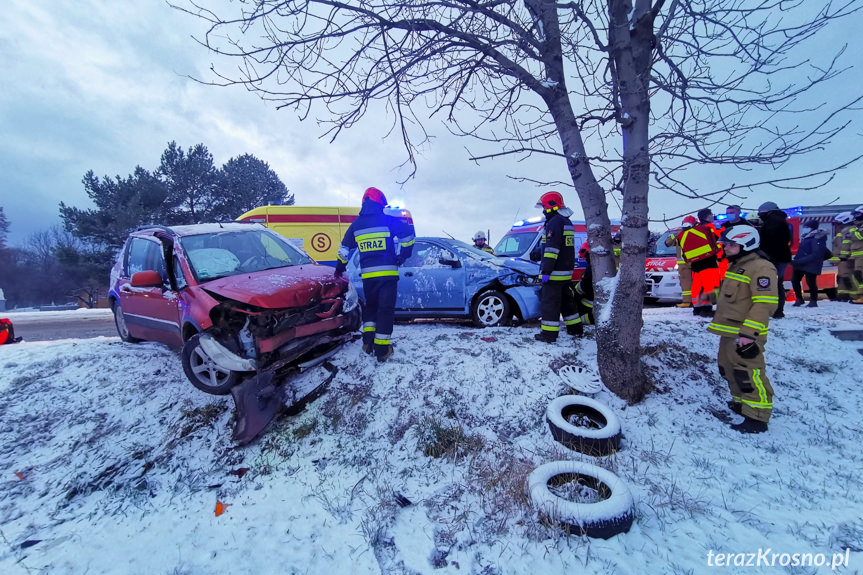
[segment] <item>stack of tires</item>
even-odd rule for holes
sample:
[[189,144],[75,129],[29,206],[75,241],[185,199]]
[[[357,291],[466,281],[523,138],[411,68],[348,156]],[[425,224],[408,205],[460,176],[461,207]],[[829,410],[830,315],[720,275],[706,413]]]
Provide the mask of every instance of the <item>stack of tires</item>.
[[[634,500],[625,482],[611,472],[594,464],[577,461],[554,461],[540,466],[528,476],[527,487],[530,498],[541,514],[573,534],[606,539],[629,530],[634,520]],[[570,449],[594,457],[608,455],[619,450],[622,433],[620,419],[607,405],[595,399],[580,395],[566,395],[553,399],[546,411],[546,418],[554,439]]]

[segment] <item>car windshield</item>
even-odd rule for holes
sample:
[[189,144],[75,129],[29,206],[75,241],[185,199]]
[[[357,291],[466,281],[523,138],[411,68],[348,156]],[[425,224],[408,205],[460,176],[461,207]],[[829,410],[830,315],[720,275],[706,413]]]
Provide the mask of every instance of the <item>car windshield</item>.
[[461,253],[476,259],[483,260],[493,259],[496,256],[481,250],[467,243],[457,240],[448,240],[446,243],[450,245],[452,248]]
[[667,257],[676,256],[677,252],[675,243],[670,246],[666,246],[665,242],[667,238],[675,233],[674,231],[667,231],[660,236],[650,251],[648,256],[659,257]]
[[239,231],[228,231],[180,237],[180,242],[186,254],[190,267],[200,283],[222,277],[255,272],[269,269],[313,263],[307,255],[293,246],[279,235],[265,229],[250,229]]
[[506,233],[494,248],[495,255],[503,257],[518,257],[522,256],[526,253],[537,236],[537,232],[522,232],[520,233]]

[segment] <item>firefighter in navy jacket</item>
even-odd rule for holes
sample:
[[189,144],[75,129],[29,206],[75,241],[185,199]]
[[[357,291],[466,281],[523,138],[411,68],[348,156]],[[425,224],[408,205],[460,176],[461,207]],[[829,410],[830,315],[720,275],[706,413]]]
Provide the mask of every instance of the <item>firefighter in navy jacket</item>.
[[558,337],[561,314],[569,334],[577,335],[576,330],[581,327],[581,321],[574,301],[569,295],[572,289],[572,278],[575,262],[574,233],[572,224],[569,217],[573,212],[565,207],[560,193],[552,191],[542,195],[536,207],[542,208],[546,218],[542,243],[541,275],[542,285],[540,296],[541,304],[541,332],[534,337],[539,341],[554,342]]
[[[399,273],[398,268],[411,254],[414,242],[414,230],[412,225],[382,212],[388,201],[382,191],[372,187],[367,189],[363,196],[360,214],[345,233],[338,255],[335,276],[341,276],[345,269],[351,249],[360,249],[360,270],[366,303],[363,309],[363,351],[370,354],[374,352],[379,362],[383,362],[394,352],[391,343]],[[401,247],[397,255],[396,243]]]

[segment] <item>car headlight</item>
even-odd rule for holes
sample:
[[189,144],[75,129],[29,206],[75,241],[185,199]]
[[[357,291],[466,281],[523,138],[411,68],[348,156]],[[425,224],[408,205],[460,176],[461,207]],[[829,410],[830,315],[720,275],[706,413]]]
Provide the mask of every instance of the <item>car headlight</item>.
[[522,275],[518,278],[521,284],[527,286],[532,286],[541,285],[541,277],[537,276],[526,275]]
[[359,304],[359,299],[357,291],[352,283],[349,283],[347,291],[345,295],[345,302],[342,310],[346,313],[350,312],[357,308]]

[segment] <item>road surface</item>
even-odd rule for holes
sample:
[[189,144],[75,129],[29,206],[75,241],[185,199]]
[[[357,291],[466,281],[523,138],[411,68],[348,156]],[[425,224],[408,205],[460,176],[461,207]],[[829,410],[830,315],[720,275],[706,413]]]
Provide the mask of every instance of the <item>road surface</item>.
[[23,337],[25,341],[32,342],[65,339],[85,339],[103,336],[108,337],[118,337],[111,311],[107,309],[98,309],[90,310],[82,309],[73,311],[53,312],[0,312],[0,316],[10,319],[13,323],[16,338]]

